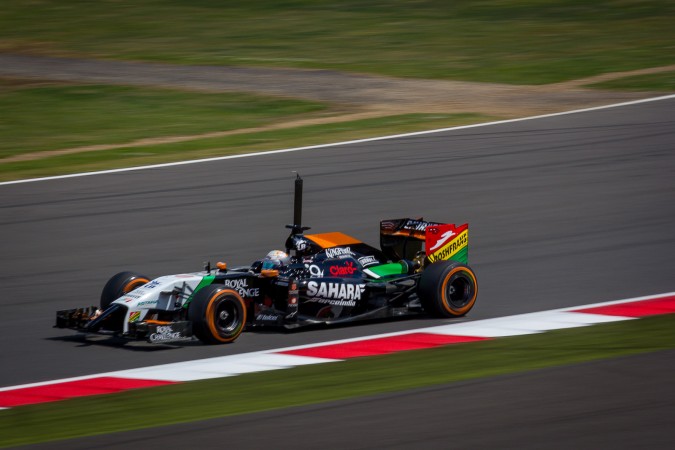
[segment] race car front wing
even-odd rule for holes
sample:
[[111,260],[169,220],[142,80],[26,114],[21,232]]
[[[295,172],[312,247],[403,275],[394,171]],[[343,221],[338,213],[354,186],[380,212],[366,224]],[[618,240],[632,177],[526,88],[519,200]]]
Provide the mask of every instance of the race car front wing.
[[192,321],[180,321],[166,322],[149,320],[129,323],[128,332],[110,331],[98,329],[95,325],[100,315],[96,306],[64,310],[57,311],[55,328],[68,328],[84,333],[110,336],[135,341],[145,341],[152,344],[164,344],[192,339]]

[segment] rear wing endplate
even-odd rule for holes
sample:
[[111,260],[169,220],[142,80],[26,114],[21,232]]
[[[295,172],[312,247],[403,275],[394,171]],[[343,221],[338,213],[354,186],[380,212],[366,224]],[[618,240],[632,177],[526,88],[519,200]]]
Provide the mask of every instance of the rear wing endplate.
[[424,252],[429,262],[435,262],[441,260],[454,260],[468,265],[468,224],[458,225],[426,221],[421,218],[417,219],[403,218],[404,219],[383,220],[380,224],[380,244],[382,250],[391,260],[414,259],[421,250],[424,243]]
[[427,227],[425,233],[425,249],[426,255],[431,263],[441,260],[454,260],[464,264],[468,264],[468,224],[457,226],[453,224],[441,224]]

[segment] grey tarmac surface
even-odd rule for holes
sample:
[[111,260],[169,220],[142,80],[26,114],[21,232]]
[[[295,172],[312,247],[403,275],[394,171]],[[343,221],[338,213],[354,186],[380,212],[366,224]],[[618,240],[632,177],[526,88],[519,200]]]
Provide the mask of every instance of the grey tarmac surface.
[[422,215],[431,220],[470,222],[470,261],[478,275],[480,290],[477,305],[463,321],[675,291],[675,233],[672,225],[675,221],[675,99],[519,122],[304,151],[163,168],[0,186],[0,228],[2,232],[0,269],[1,351],[0,387],[172,362],[247,352],[440,324],[445,320],[421,319],[289,333],[244,333],[234,345],[204,346],[197,343],[178,348],[116,347],[71,340],[72,332],[52,328],[55,310],[97,303],[101,287],[112,274],[130,268],[152,276],[200,270],[204,261],[225,260],[229,265],[247,264],[275,248],[282,248],[292,216],[293,169],[305,178],[304,223],[317,232],[340,230],[377,244],[379,219]]
[[33,450],[123,449],[132,446],[146,450],[174,448],[301,449],[543,449],[670,449],[675,438],[672,420],[675,415],[675,391],[672,387],[672,374],[675,369],[675,349],[661,352],[612,359],[437,386],[409,391],[171,426],[84,438],[24,447]]

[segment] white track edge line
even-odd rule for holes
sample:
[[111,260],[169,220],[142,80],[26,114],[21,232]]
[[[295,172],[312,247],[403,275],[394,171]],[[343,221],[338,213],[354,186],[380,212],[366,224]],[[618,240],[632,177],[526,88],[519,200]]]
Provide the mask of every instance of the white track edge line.
[[481,127],[505,124],[553,117],[600,110],[671,99],[675,99],[675,94],[617,103],[554,113],[511,119],[430,130],[392,135],[308,146],[284,149],[265,151],[192,160],[133,167],[71,174],[0,182],[0,186],[80,177],[136,171],[210,162],[241,158],[263,156],[316,149],[320,149],[362,143],[423,135]]
[[571,307],[567,307],[558,309],[550,310],[551,312],[556,311],[562,311],[566,312],[603,306],[608,306],[618,304],[634,302],[650,300],[655,299],[672,296],[675,296],[675,290],[674,292],[670,292],[638,297],[619,300],[609,301],[590,304]]

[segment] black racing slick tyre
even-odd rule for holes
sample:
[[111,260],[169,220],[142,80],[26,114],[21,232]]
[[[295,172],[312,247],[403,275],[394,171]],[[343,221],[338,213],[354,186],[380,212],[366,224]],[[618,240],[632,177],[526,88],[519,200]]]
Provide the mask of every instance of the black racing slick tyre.
[[128,271],[124,272],[121,272],[113,276],[106,284],[103,289],[100,300],[100,308],[105,309],[115,300],[150,281],[149,277],[133,272]]
[[418,295],[425,311],[437,317],[455,317],[465,315],[475,304],[478,292],[476,276],[470,267],[455,261],[438,261],[427,267],[422,274],[418,287]]
[[238,292],[218,285],[210,285],[199,290],[188,306],[188,317],[192,322],[193,332],[196,337],[206,344],[221,344],[233,342],[243,331],[247,318],[246,304]]

